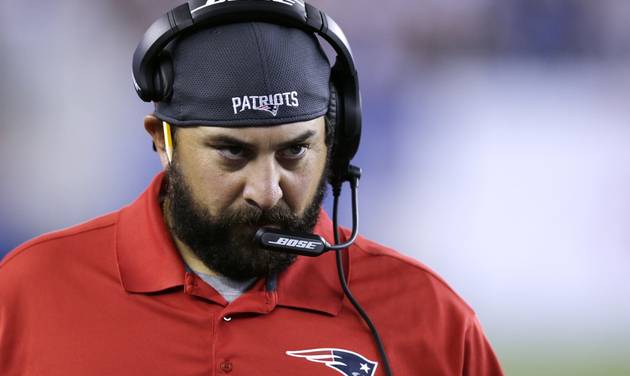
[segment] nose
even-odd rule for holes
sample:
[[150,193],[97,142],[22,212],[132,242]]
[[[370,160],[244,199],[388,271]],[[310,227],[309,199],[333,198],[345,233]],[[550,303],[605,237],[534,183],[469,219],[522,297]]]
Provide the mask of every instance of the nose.
[[281,175],[279,166],[277,166],[275,160],[264,160],[262,159],[253,164],[247,173],[245,186],[243,192],[243,196],[246,202],[263,210],[269,209],[275,206],[283,196],[283,193],[280,184]]

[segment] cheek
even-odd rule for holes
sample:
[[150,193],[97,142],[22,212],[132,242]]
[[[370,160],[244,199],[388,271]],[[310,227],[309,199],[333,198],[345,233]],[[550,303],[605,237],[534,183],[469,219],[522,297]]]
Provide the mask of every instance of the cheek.
[[298,214],[302,214],[305,209],[310,205],[318,189],[325,166],[326,158],[326,154],[320,152],[308,160],[300,170],[291,172],[287,179],[287,183],[283,190],[285,200]]
[[215,216],[221,213],[237,199],[240,193],[239,188],[239,183],[234,174],[227,173],[216,166],[216,161],[212,160],[211,156],[206,156],[202,155],[192,160],[188,161],[187,167],[184,173],[188,183],[192,190],[193,196],[197,201],[201,205],[209,210],[211,215]]

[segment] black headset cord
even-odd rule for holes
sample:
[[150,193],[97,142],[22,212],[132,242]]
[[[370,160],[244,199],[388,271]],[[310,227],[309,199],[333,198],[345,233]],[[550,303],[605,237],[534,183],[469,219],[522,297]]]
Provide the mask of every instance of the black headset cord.
[[[385,372],[387,376],[392,376],[390,365],[382,342],[378,332],[375,326],[367,314],[353,296],[347,284],[346,278],[344,274],[341,249],[335,249],[337,269],[340,283],[345,295],[352,304],[361,317],[368,326],[377,345],[380,357],[382,361]],[[349,182],[351,187],[352,203],[352,218],[353,228],[352,232],[355,238],[358,231],[358,209],[357,198],[358,176],[351,176]],[[339,245],[338,210],[338,202],[341,191],[341,184],[335,184],[332,189],[333,193],[333,219],[334,239],[335,245]]]

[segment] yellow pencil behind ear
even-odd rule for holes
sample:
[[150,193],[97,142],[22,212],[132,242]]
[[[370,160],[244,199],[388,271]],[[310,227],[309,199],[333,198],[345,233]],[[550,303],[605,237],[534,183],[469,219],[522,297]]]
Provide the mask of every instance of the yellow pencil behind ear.
[[172,140],[171,127],[169,123],[165,121],[163,121],[164,138],[165,150],[169,164],[172,162],[173,146]]

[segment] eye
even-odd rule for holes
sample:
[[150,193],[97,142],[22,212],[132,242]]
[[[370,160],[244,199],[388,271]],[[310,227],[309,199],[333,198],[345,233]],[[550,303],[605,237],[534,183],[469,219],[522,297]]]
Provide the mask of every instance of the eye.
[[296,144],[281,150],[280,153],[280,157],[284,159],[295,160],[302,158],[306,152],[309,148],[309,144]]
[[247,157],[245,148],[240,146],[230,145],[220,146],[215,147],[219,154],[223,157],[230,160],[239,160],[243,159]]

